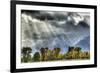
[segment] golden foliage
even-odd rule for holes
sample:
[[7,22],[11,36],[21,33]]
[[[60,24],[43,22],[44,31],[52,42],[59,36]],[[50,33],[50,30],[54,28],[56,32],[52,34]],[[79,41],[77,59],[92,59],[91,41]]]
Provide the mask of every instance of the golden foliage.
[[[83,50],[79,47],[69,47],[67,52],[65,54],[61,54],[61,52],[60,54],[61,48],[55,48],[52,50],[51,50],[48,48],[41,48],[39,51],[41,52],[36,52],[33,56],[33,57],[28,54],[27,55],[29,56],[25,57],[26,53],[25,55],[26,52],[24,50],[25,53],[22,53],[23,57],[22,55],[21,61],[24,62],[35,62],[44,61],[48,61],[61,60],[65,60],[78,59],[76,60],[81,59],[90,59],[90,52],[86,51],[81,51]],[[29,53],[31,53],[31,50],[29,50]],[[22,51],[24,49],[23,47]]]

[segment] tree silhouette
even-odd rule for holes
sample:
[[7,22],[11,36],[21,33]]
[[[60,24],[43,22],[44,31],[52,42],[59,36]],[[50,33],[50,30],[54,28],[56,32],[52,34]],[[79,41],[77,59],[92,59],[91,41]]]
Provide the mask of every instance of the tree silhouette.
[[48,49],[49,50],[47,46],[45,49],[45,59],[43,60],[47,61],[48,59],[48,51],[49,53]]
[[41,48],[40,50],[41,54],[41,60],[44,61],[45,59],[45,48]]
[[76,47],[75,50],[79,52],[81,51],[81,48],[80,47]]
[[75,49],[76,53],[77,51],[76,58],[80,58],[81,48],[80,47],[76,47]]
[[70,47],[69,45],[68,52],[72,52],[70,51],[74,50],[74,47]]
[[30,47],[23,47],[21,50],[21,52],[23,57],[22,61],[23,59],[23,62],[26,62],[30,61],[31,57],[30,52],[31,54],[32,50]]
[[40,56],[39,52],[36,52],[33,57],[33,61],[40,61]]
[[61,48],[54,48],[54,55],[57,60],[59,54],[61,50]]

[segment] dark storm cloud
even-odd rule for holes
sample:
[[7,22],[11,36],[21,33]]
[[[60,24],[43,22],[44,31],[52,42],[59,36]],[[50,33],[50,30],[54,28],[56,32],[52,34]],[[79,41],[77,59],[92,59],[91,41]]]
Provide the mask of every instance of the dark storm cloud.
[[[58,27],[59,27],[59,24],[59,23],[62,24],[72,24],[72,25],[76,23],[75,22],[76,20],[72,18],[76,17],[80,17],[81,20],[81,15],[75,12],[60,12],[54,11],[56,12],[48,11],[39,11],[33,10],[35,11],[29,10],[22,10],[21,12],[31,16],[34,18],[38,19],[42,21],[47,20],[48,22],[49,20],[52,25],[53,23],[53,26]],[[89,27],[89,23],[90,24],[88,20],[90,17],[88,16],[84,16],[84,19],[79,21],[79,22],[75,24],[81,25],[84,27]],[[70,16],[71,20],[69,21],[68,19]],[[64,23],[60,23],[61,22],[65,22]],[[57,23],[58,25],[56,25]],[[60,26],[61,27],[63,25]],[[66,27],[65,25],[64,27]],[[87,23],[87,21],[88,21],[88,22]]]
[[39,11],[33,10],[35,11],[29,10],[21,10],[22,15],[24,13],[25,13],[29,15],[32,14],[37,14],[41,12]]
[[32,16],[32,17],[36,18],[40,20],[47,20],[45,19],[50,20],[59,20],[57,21],[62,20],[66,19],[67,15],[68,14],[62,14],[61,12],[57,12],[53,13],[55,12],[42,11],[36,11],[26,10],[22,10],[21,12]]
[[82,21],[81,21],[77,24],[80,25],[83,27],[89,27],[89,26],[86,22]]
[[50,20],[54,20],[54,17],[47,13],[42,12],[38,11],[25,10],[22,10],[22,14],[23,13],[30,15],[35,18],[41,20],[45,20],[46,19]]

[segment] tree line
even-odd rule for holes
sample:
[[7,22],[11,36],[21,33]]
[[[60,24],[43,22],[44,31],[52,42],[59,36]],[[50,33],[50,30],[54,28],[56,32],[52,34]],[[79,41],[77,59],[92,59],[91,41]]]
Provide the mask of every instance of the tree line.
[[29,47],[23,47],[21,50],[21,62],[27,63],[28,62],[32,62],[47,61],[61,60],[65,60],[80,59],[90,59],[90,53],[87,51],[82,51],[82,48],[80,47],[73,47],[69,46],[68,49],[69,50],[65,53],[63,54],[59,53],[61,52],[61,48],[55,48],[52,50],[47,47],[46,48],[42,48],[38,51],[40,52],[35,52],[32,57],[32,49]]

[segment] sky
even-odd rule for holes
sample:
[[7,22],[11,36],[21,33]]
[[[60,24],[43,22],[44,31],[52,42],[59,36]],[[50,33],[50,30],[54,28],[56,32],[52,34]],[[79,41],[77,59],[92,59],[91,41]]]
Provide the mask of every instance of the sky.
[[22,41],[21,39],[22,45],[22,47],[31,47],[33,51],[33,53],[37,51],[42,47],[49,47],[47,48],[52,49],[57,47],[61,48],[61,53],[66,53],[68,49],[69,46],[77,46],[82,47],[82,51],[83,50],[89,51],[90,49],[90,15],[89,13],[81,12],[73,12],[51,11],[43,11],[27,10],[21,10],[21,31],[22,37],[21,35]]

